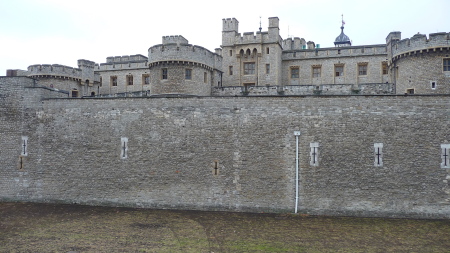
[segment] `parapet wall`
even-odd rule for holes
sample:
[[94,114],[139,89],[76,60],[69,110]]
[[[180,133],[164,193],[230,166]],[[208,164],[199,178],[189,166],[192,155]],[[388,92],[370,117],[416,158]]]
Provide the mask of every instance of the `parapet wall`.
[[32,65],[28,67],[28,76],[32,77],[35,76],[41,76],[45,75],[52,76],[64,77],[74,79],[82,79],[82,70],[79,68],[75,68],[67,66],[56,64],[39,64],[37,65]]
[[348,57],[363,56],[382,55],[386,54],[387,56],[386,46],[384,43],[379,45],[355,46],[347,47],[317,48],[313,49],[291,50],[287,50],[283,48],[282,60],[306,59],[327,58],[332,57],[337,58]]
[[261,96],[296,95],[302,96],[307,95],[358,95],[393,94],[395,93],[393,84],[389,83],[377,83],[375,84],[360,84],[356,87],[352,84],[332,84],[310,85],[298,85],[276,86],[252,86],[247,88],[242,86],[212,87],[212,96]]
[[393,48],[393,57],[394,57],[400,54],[412,51],[417,51],[436,48],[443,47],[447,48],[450,47],[450,33],[441,32],[443,33],[430,33],[428,39],[425,34],[417,34],[410,38],[404,39],[394,43]]
[[185,61],[198,63],[206,65],[213,69],[220,69],[221,65],[222,57],[200,46],[193,45],[189,44],[160,44],[152,47],[148,49],[149,55],[148,60],[149,64],[160,62],[171,61]]

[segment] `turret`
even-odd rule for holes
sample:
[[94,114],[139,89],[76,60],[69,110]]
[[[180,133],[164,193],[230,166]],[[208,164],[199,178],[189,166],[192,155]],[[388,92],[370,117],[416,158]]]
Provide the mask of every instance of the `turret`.
[[223,19],[222,41],[222,46],[229,46],[234,44],[234,40],[238,33],[239,21],[235,18],[226,18],[228,19]]
[[279,39],[279,18],[277,17],[269,17],[269,25],[268,29],[269,37],[272,42],[278,41]]

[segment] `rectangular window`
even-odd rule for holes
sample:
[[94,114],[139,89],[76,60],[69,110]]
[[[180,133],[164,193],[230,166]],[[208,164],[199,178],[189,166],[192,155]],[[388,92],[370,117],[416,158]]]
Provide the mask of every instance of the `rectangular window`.
[[144,74],[143,76],[142,74],[142,83],[145,85],[149,85],[150,83],[150,76],[148,74]]
[[407,89],[406,92],[408,94],[414,94],[415,92],[416,91],[412,88],[413,89]]
[[369,65],[365,64],[358,64],[358,75],[367,75],[367,66]]
[[442,161],[441,164],[441,168],[450,168],[450,144],[441,144],[441,157]]
[[249,63],[244,63],[244,75],[251,75],[255,74],[255,63],[253,62],[247,62]]
[[450,71],[450,58],[447,58],[443,59],[443,70],[446,71]]
[[27,156],[28,154],[27,150],[28,148],[28,137],[26,136],[22,136],[21,149],[21,155],[23,156]]
[[335,75],[336,77],[343,76],[344,74],[344,66],[342,65],[339,65],[335,66]]
[[192,69],[185,69],[185,79],[189,79],[188,80],[192,79]]
[[126,159],[128,155],[128,138],[124,137],[122,137],[121,140],[121,159]]
[[234,51],[230,50],[229,51],[229,56],[232,56],[232,52]]
[[233,75],[233,66],[229,66],[229,75]]
[[133,76],[131,75],[127,75],[126,77],[127,81],[127,85],[133,85]]
[[291,78],[299,78],[299,68],[297,67],[293,67],[295,68],[291,68]]
[[113,86],[117,86],[117,76],[111,76],[110,79],[110,85]]
[[270,72],[270,64],[266,64],[266,74],[269,74]]
[[316,78],[321,77],[321,67],[313,67],[313,77]]
[[388,66],[387,62],[382,62],[382,73],[383,75],[387,75],[388,73]]
[[102,87],[102,77],[100,77],[100,85],[98,86]]
[[319,149],[319,143],[315,142],[316,143],[310,143],[310,165],[313,166],[317,166],[319,165],[318,161]]
[[78,97],[78,93],[79,95],[78,90],[74,89],[76,90],[71,90],[71,97]]
[[436,81],[430,81],[431,89],[434,90],[436,89],[437,83]]
[[374,165],[375,167],[379,167],[383,166],[383,153],[382,151],[383,147],[383,143],[374,143]]
[[208,81],[207,76],[207,72],[204,72],[204,83],[207,83]]
[[266,54],[269,54],[270,51],[268,46],[266,49]]
[[162,71],[162,79],[168,79],[168,72],[167,68],[163,68]]

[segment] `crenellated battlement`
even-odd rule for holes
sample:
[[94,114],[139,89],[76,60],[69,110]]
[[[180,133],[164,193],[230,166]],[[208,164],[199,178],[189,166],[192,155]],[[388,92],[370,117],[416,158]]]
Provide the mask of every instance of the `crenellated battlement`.
[[148,59],[147,57],[140,54],[136,54],[138,55],[133,55],[115,56],[107,57],[106,59],[106,63],[117,63],[119,64],[133,62],[140,62],[147,61]]
[[270,17],[268,31],[257,31],[256,34],[253,32],[238,33],[238,22],[235,18],[231,19],[230,18],[224,19],[223,18],[222,46],[228,46],[248,44],[278,43],[281,44],[282,40],[279,34],[279,19],[276,17]]
[[82,70],[79,68],[73,68],[73,67],[56,64],[38,64],[36,65],[32,65],[28,67],[28,76],[30,77],[45,76],[53,76],[57,77],[75,79],[80,79],[81,81],[82,75]]
[[186,39],[181,35],[171,35],[169,36],[163,36],[162,38],[162,42],[164,45],[169,44],[175,44],[179,45],[184,44],[188,44],[188,40]]
[[[203,47],[195,45],[189,44],[165,43],[167,44],[161,44],[150,47],[148,51],[149,56],[148,60],[149,64],[162,61],[188,61],[200,63],[208,66],[212,68],[218,68],[222,59],[221,55],[214,53]],[[164,36],[162,40],[168,39],[165,41],[173,41],[172,36]],[[184,37],[180,36],[179,35],[178,39],[187,41]]]
[[409,53],[414,51],[431,50],[429,49],[435,50],[439,50],[439,48],[450,48],[450,33],[441,32],[443,33],[435,33],[429,34],[429,38],[424,34],[417,34],[410,38],[405,39],[397,41],[392,43],[393,51],[392,57],[395,57],[402,54]]
[[345,47],[316,48],[310,49],[301,49],[289,50],[283,49],[282,60],[308,59],[332,58],[353,57],[362,56],[383,55],[387,54],[385,44],[380,44],[378,45],[357,46]]
[[304,38],[294,37],[296,38],[290,38],[283,40],[282,45],[283,50],[296,50],[307,49],[306,46],[307,46],[306,41]]

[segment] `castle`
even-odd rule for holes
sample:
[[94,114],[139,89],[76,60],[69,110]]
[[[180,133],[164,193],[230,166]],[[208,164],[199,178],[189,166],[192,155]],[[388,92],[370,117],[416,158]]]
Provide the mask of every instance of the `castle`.
[[268,31],[239,33],[239,21],[234,18],[223,19],[221,47],[212,52],[200,46],[191,45],[183,36],[164,36],[161,44],[148,48],[148,56],[138,55],[108,57],[105,63],[98,64],[87,60],[78,60],[78,69],[56,64],[29,65],[28,70],[8,70],[7,76],[26,76],[37,79],[41,85],[71,92],[71,97],[125,94],[145,95],[178,94],[205,96],[252,95],[366,94],[450,94],[450,80],[449,33],[436,33],[428,35],[418,34],[409,39],[401,39],[401,32],[391,32],[386,39],[386,44],[358,46],[352,46],[350,39],[344,32],[344,26],[341,27],[341,33],[334,42],[336,47],[330,48],[322,48],[311,41],[296,37],[283,40],[279,33],[279,18],[270,17]]
[[301,212],[313,214],[391,217],[450,218],[450,58],[449,33],[421,34],[402,40],[400,32],[391,32],[383,45],[354,46],[342,27],[333,48],[323,48],[302,38],[282,39],[279,34],[279,18],[269,18],[268,31],[239,34],[237,19],[223,19],[222,47],[212,52],[200,46],[191,45],[183,36],[164,36],[161,44],[148,48],[148,57],[141,55],[108,57],[105,63],[97,64],[88,60],[78,60],[78,68],[59,65],[32,65],[26,70],[7,70],[7,76],[0,77],[0,129],[2,148],[0,154],[0,200],[70,203],[158,208],[268,212]]

